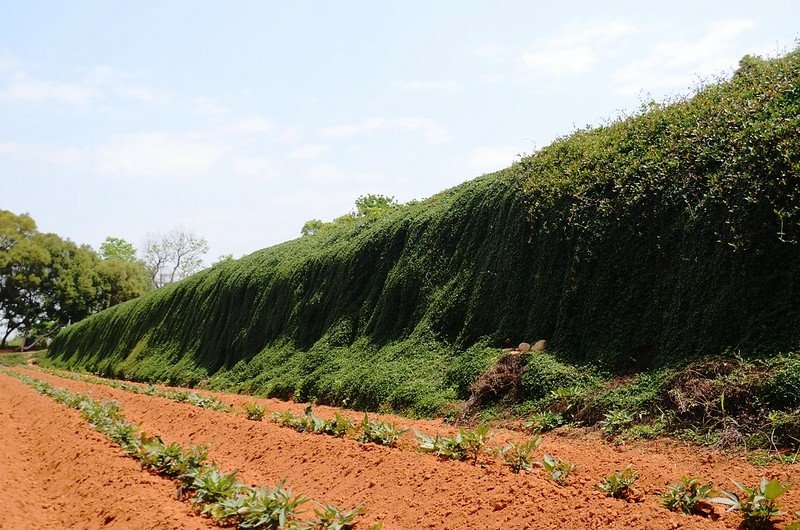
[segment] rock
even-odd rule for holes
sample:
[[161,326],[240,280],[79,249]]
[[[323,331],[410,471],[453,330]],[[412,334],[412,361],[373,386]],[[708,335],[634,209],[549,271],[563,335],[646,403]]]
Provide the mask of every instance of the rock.
[[547,345],[547,341],[543,339],[538,341],[531,347],[532,351],[542,351],[546,349]]
[[531,349],[531,345],[529,343],[523,342],[522,343],[521,342],[517,348],[517,349],[522,352],[526,352],[530,350]]

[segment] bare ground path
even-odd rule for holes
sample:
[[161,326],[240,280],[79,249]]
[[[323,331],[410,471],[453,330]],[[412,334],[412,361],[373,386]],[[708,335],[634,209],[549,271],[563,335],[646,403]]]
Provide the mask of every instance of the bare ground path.
[[[135,394],[99,385],[70,380],[36,371],[24,370],[31,375],[77,392],[89,391],[98,399],[118,399],[128,419],[170,441],[211,445],[210,456],[224,469],[238,469],[243,482],[273,485],[285,478],[296,493],[346,508],[361,504],[367,511],[366,522],[381,521],[384,529],[447,528],[451,529],[580,528],[670,529],[675,528],[719,529],[737,527],[740,520],[737,514],[726,514],[714,519],[673,514],[659,505],[659,494],[683,475],[707,477],[719,486],[731,488],[730,478],[752,484],[763,476],[776,477],[796,483],[800,477],[796,466],[775,466],[762,470],[736,458],[668,442],[643,442],[618,447],[603,442],[594,436],[577,438],[548,435],[536,457],[547,451],[579,466],[569,486],[559,487],[540,473],[515,475],[495,461],[480,467],[461,462],[443,461],[409,450],[410,442],[406,440],[406,450],[358,444],[355,440],[299,433],[270,422],[252,422],[239,415],[207,410],[157,397]],[[605,476],[631,463],[639,476],[640,503],[605,498],[593,486]],[[429,432],[447,429],[438,422],[402,420],[405,425]],[[792,510],[800,510],[800,491],[796,489],[786,495],[783,505]],[[300,412],[303,405],[259,399],[274,410],[291,408]],[[256,398],[215,394],[227,403],[242,403]],[[521,436],[517,433],[498,430],[494,443]],[[315,412],[327,418],[337,408],[319,407]],[[360,414],[341,410],[355,419]]]
[[175,500],[175,487],[172,482],[149,474],[85,422],[78,412],[60,405],[7,375],[0,374],[0,497],[3,501],[0,511],[0,529],[19,530],[32,529],[201,529],[210,527],[207,521],[191,513],[190,505]]

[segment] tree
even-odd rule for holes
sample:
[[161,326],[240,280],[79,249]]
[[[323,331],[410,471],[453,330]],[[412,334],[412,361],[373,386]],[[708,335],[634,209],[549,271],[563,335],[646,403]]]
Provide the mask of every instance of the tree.
[[151,289],[151,280],[148,270],[141,261],[130,262],[117,259],[106,259],[100,261],[97,268],[99,283],[97,298],[98,308],[104,309],[125,301],[135,298]]
[[373,217],[382,215],[386,211],[394,208],[399,205],[395,198],[377,194],[369,194],[358,197],[355,202],[356,210],[354,214],[357,217]]
[[163,234],[150,234],[144,242],[142,252],[144,264],[149,272],[152,283],[155,287],[160,287],[184,278],[201,269],[203,265],[202,256],[208,252],[208,243],[204,238],[182,228],[177,228]]
[[18,215],[0,209],[0,322],[6,326],[0,334],[0,347],[5,347],[8,338],[15,333],[22,337],[22,349],[34,347],[65,326],[109,306],[140,295],[148,289],[150,280],[146,270],[140,262],[131,262],[116,258],[103,259],[88,245],[78,245],[55,234],[38,232],[32,218],[26,214]]
[[301,236],[313,236],[317,234],[327,223],[324,222],[318,219],[313,219],[306,222],[301,229]]
[[351,226],[356,223],[361,219],[372,219],[380,217],[386,212],[401,205],[392,197],[376,194],[369,194],[358,197],[355,202],[355,210],[339,217],[330,222],[324,222],[318,219],[313,219],[306,222],[301,229],[301,236],[312,236],[316,235],[322,231],[327,230],[333,227],[342,227]]
[[104,259],[116,259],[125,262],[136,262],[136,251],[134,245],[124,239],[108,236],[100,246],[100,256]]
[[17,241],[6,253],[1,273],[3,286],[0,295],[2,302],[2,317],[6,324],[6,330],[0,343],[2,347],[14,331],[22,335],[22,348],[32,347],[54,333],[63,326],[84,318],[96,310],[97,278],[96,264],[99,258],[90,247],[77,245],[54,234],[33,233],[30,237]]
[[99,263],[97,269],[99,275],[98,304],[103,309],[141,295],[148,291],[151,286],[149,271],[143,262],[137,259],[135,246],[124,239],[108,236],[100,246],[100,255],[103,259]]

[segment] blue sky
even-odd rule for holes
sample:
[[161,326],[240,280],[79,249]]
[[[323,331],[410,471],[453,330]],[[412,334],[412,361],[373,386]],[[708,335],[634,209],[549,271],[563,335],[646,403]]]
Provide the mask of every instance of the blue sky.
[[402,201],[424,197],[510,163],[578,127],[597,124],[638,108],[642,101],[687,94],[702,81],[729,74],[744,53],[772,56],[796,46],[800,5],[795,2],[626,2],[438,2],[145,2],[116,1],[26,2],[0,0],[0,208],[31,213],[42,229],[97,247],[106,236],[122,237],[138,245],[147,234],[182,226],[208,238],[211,248],[207,261],[228,253],[239,256],[296,236],[308,218],[332,219],[350,210],[358,195],[381,192]]

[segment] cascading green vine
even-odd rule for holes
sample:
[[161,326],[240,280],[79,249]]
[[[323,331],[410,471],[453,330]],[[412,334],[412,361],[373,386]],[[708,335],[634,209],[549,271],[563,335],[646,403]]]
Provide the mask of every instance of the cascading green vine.
[[48,354],[51,363],[130,379],[195,384],[372,409],[384,408],[423,414],[439,413],[446,402],[463,396],[471,380],[498,358],[498,347],[545,338],[561,361],[593,364],[602,373],[641,372],[726,352],[764,356],[797,350],[800,337],[800,261],[800,52],[769,61],[746,57],[730,80],[705,87],[691,98],[666,105],[648,105],[635,115],[605,126],[575,132],[498,173],[481,177],[420,202],[397,208],[377,219],[366,219],[284,243],[218,266],[86,319],[60,332]]

